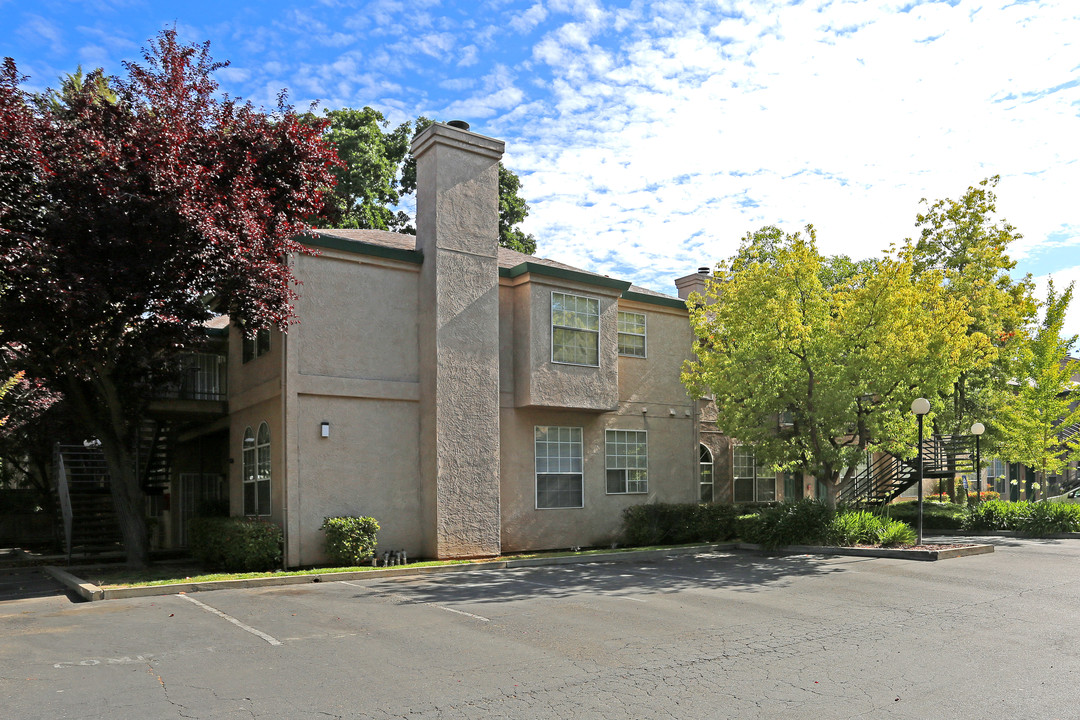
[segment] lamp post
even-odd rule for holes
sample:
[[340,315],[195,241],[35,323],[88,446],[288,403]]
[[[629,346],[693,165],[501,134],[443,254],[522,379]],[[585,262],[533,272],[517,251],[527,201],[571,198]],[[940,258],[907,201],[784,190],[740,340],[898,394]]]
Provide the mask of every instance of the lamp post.
[[924,474],[923,451],[923,418],[929,412],[931,407],[929,401],[925,398],[919,397],[912,402],[911,409],[918,419],[918,453],[917,457],[918,469],[918,504],[917,527],[917,544],[921,546],[923,542],[923,488]]
[[982,496],[981,461],[980,446],[980,440],[981,436],[985,431],[985,426],[980,422],[975,422],[971,427],[971,432],[975,435],[976,441],[976,464],[975,464],[977,484],[977,494],[976,501],[981,504]]

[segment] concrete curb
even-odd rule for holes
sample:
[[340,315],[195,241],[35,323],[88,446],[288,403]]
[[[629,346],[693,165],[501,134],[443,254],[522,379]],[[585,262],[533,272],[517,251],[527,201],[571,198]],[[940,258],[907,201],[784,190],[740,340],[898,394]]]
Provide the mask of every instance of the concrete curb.
[[[228,589],[254,588],[315,583],[461,572],[479,570],[610,562],[646,561],[709,552],[732,550],[763,551],[761,546],[747,543],[718,543],[657,550],[633,551],[475,562],[438,566],[404,566],[349,572],[296,575],[149,586],[104,589],[87,582],[60,568],[49,566],[41,568],[48,574],[89,601],[124,599]],[[772,551],[777,554],[847,555],[918,560],[937,560],[995,552],[993,545],[975,545],[970,547],[939,550],[912,550],[807,546],[791,546]]]
[[43,566],[41,569],[48,575],[56,580],[69,589],[75,592],[86,600],[93,601],[105,599],[104,590],[97,586],[85,581],[62,569],[52,566]]
[[996,531],[970,531],[945,529],[941,530],[933,529],[924,530],[924,534],[931,534],[939,536],[966,537],[1016,537],[1030,539],[1080,539],[1080,532],[1075,532],[1059,533],[1035,536],[1027,535],[1021,532],[1004,530]]
[[991,553],[995,551],[994,545],[978,544],[960,548],[947,548],[939,550],[930,550],[823,546],[789,546],[770,551],[766,551],[759,545],[740,543],[738,549],[769,552],[787,555],[798,554],[838,555],[928,561],[933,561]]
[[48,574],[90,601],[134,598],[241,588],[256,588],[276,586],[444,573],[491,569],[605,562],[652,560],[675,556],[734,549],[736,543],[720,543],[659,550],[631,551],[508,560],[484,561],[438,566],[402,566],[350,572],[326,573],[160,585],[104,589],[83,580],[62,569],[50,566],[43,567]]

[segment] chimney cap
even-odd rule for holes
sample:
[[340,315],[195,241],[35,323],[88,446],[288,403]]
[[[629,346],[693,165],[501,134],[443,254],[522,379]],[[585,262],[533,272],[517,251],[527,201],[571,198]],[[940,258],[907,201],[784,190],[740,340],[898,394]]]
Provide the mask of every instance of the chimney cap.
[[701,274],[706,275],[710,274],[710,268],[707,266],[702,266],[698,268],[698,273]]
[[468,131],[471,128],[468,122],[461,120],[451,120],[446,124],[455,128]]

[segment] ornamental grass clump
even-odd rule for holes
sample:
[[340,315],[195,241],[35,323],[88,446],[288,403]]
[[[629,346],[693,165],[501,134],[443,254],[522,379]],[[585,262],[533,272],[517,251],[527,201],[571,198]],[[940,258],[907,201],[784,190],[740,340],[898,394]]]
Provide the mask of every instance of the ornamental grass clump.
[[917,538],[915,531],[907,524],[901,521],[893,519],[883,519],[881,529],[878,535],[878,542],[883,547],[898,547],[911,546],[915,545]]
[[1024,534],[1036,537],[1069,532],[1080,532],[1080,506],[1062,503],[1042,502],[1031,503],[1026,517],[1022,518],[1018,525],[1017,529]]
[[830,521],[828,532],[828,539],[830,543],[840,546],[867,545],[873,545],[878,544],[880,534],[883,528],[882,519],[870,512],[863,510],[839,512]]

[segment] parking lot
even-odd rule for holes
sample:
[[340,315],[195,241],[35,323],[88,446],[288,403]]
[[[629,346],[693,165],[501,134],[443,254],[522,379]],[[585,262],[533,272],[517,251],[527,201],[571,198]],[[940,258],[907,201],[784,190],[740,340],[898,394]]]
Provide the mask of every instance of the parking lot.
[[996,553],[933,563],[844,557],[771,557],[746,553],[707,553],[652,562],[571,565],[241,590],[86,603],[47,593],[0,602],[0,716],[14,718],[645,718],[880,718],[1079,718],[1080,640],[1080,541],[996,539]]

